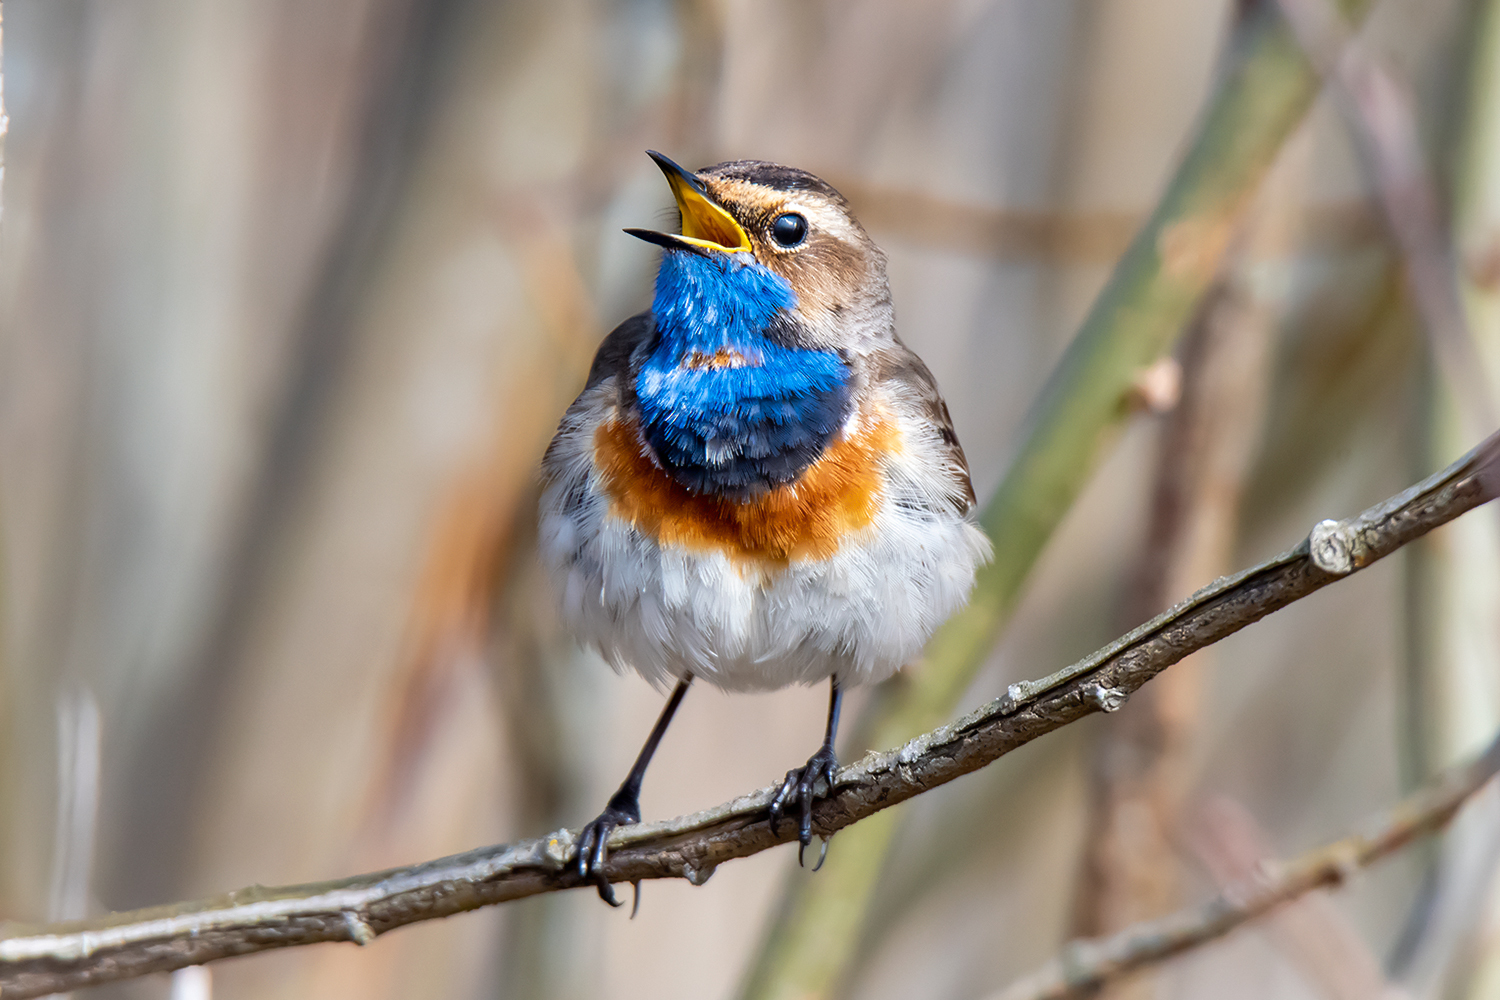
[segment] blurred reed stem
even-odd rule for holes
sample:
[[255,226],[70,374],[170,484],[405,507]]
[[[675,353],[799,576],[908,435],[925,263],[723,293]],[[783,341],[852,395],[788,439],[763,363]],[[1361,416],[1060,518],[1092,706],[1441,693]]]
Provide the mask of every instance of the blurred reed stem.
[[[1181,345],[1182,397],[1161,428],[1154,491],[1145,541],[1125,599],[1126,628],[1155,616],[1211,580],[1231,571],[1244,483],[1264,419],[1273,310],[1257,299],[1247,274],[1250,256],[1240,251],[1209,294]],[[1191,782],[1191,755],[1201,724],[1204,675],[1213,651],[1207,649],[1184,660],[1144,689],[1094,736],[1091,815],[1074,917],[1076,934],[1093,938],[1166,913],[1179,905],[1182,877],[1177,834]],[[1103,995],[1118,998],[1155,996],[1155,979],[1139,975],[1107,986]],[[1265,230],[1266,207],[1260,207],[1246,229]]]
[[[890,747],[936,725],[951,714],[1013,611],[1032,566],[1129,415],[1128,394],[1137,373],[1169,350],[1212,280],[1260,183],[1317,95],[1319,80],[1276,12],[1259,4],[1238,30],[1228,71],[1219,80],[1182,163],[1162,199],[1112,275],[1029,415],[1022,447],[979,519],[995,546],[995,560],[981,572],[968,607],[936,633],[923,663],[897,692],[873,703],[870,715],[860,720],[861,746]],[[752,963],[741,998],[825,997],[837,988],[861,937],[873,888],[880,877],[897,822],[892,814],[884,813],[843,833],[817,878],[792,878],[767,938]],[[1353,23],[1363,20],[1370,0],[1343,0],[1341,10]]]
[[[1464,524],[1449,526],[1413,548],[1410,558],[1412,653],[1408,734],[1413,770],[1419,780],[1473,751],[1500,722],[1500,516],[1488,511]],[[1500,399],[1500,2],[1485,0],[1474,7],[1463,113],[1457,117],[1452,228],[1458,265],[1454,279],[1461,294],[1478,369],[1468,374],[1491,401]],[[1432,870],[1431,898],[1422,900],[1407,933],[1406,978],[1421,987],[1440,978],[1444,996],[1488,998],[1500,992],[1500,876],[1491,851],[1484,852],[1478,868],[1467,862],[1461,834],[1492,841],[1499,818],[1492,809],[1487,830],[1458,829],[1442,843],[1442,862]],[[1427,372],[1424,459],[1437,462],[1461,449],[1466,420],[1452,387],[1433,363]]]

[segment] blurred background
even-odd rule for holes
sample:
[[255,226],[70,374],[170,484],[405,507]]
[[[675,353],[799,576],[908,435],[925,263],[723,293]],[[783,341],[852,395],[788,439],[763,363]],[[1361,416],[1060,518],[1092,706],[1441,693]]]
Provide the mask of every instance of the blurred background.
[[[1166,183],[1252,0],[11,0],[4,4],[6,139],[0,308],[0,919],[65,919],[261,884],[329,879],[580,824],[596,814],[627,768],[663,699],[639,678],[617,676],[560,630],[533,549],[538,460],[603,334],[648,303],[657,252],[619,229],[660,223],[672,203],[647,147],[694,166],[747,156],[800,165],[839,186],[887,254],[900,334],[931,365],[947,398],[982,498],[999,483],[1033,397]],[[1500,532],[1485,511],[1171,669],[1122,712],[1077,724],[907,806],[837,997],[980,999],[1040,964],[1074,935],[1103,933],[1204,897],[1266,855],[1286,856],[1332,839],[1486,742],[1500,723]],[[1023,603],[962,708],[1072,661],[1223,573],[1293,546],[1319,518],[1348,516],[1444,465],[1473,444],[1436,364],[1342,104],[1322,98],[1282,152],[1200,313],[1031,576]],[[711,998],[736,996],[788,884],[811,876],[785,847],[723,867],[707,885],[647,884],[636,920],[581,890],[402,929],[364,949],[329,944],[213,965],[214,997]],[[1120,997],[1500,996],[1500,801],[1491,789],[1441,841],[1413,847],[1345,887],[1115,988]],[[1500,387],[1500,49],[1493,0],[1380,0],[1360,39],[1414,98],[1420,139],[1452,238],[1481,382]],[[704,808],[777,779],[818,745],[825,691],[727,696],[702,688],[686,701],[645,783],[643,813],[655,819]],[[165,998],[172,984],[158,976],[92,995]]]

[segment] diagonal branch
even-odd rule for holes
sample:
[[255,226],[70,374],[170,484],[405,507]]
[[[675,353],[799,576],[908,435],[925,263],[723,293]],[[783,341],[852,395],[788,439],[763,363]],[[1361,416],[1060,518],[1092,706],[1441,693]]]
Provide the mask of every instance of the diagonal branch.
[[1338,886],[1359,870],[1422,837],[1442,829],[1468,800],[1500,772],[1500,741],[1498,737],[1479,758],[1445,772],[1426,786],[1402,800],[1365,833],[1357,833],[1299,856],[1291,862],[1265,864],[1259,876],[1230,886],[1208,902],[1181,910],[1159,920],[1143,922],[1109,937],[1071,942],[1062,956],[996,994],[993,1000],[1062,1000],[1067,997],[1090,996],[1102,984],[1220,938],[1248,922],[1318,888]]
[[[1027,742],[1097,711],[1113,711],[1153,676],[1190,653],[1226,637],[1267,615],[1371,563],[1500,493],[1500,432],[1448,469],[1346,521],[1321,521],[1304,542],[1281,556],[1219,581],[1082,661],[1041,680],[1014,684],[1000,699],[889,752],[873,753],[840,772],[833,793],[816,807],[816,828],[824,836],[979,768]],[[42,995],[270,949],[328,941],[369,942],[376,935],[400,926],[531,895],[576,887],[580,880],[565,866],[574,846],[570,830],[549,837],[486,848],[410,867],[321,883],[270,889],[258,886],[210,899],[109,915],[95,920],[36,928],[10,927],[0,941],[0,995],[8,1000]],[[698,814],[617,830],[604,874],[613,882],[679,877],[701,885],[721,862],[758,853],[792,837],[772,835],[766,819],[769,787]]]

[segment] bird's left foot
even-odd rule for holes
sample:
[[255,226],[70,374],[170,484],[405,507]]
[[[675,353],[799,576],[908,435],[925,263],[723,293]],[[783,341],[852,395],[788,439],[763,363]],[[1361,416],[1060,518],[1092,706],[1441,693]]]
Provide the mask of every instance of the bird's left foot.
[[595,885],[601,899],[613,907],[621,905],[603,871],[607,855],[607,842],[615,827],[640,823],[640,810],[636,796],[623,789],[612,798],[604,811],[580,831],[574,862],[579,878]]
[[[833,789],[835,775],[839,766],[836,754],[831,746],[825,745],[809,759],[806,765],[789,771],[782,786],[773,799],[769,809],[770,826],[774,835],[795,802],[798,812],[799,865],[803,865],[803,855],[812,838],[812,806],[817,798],[826,797]],[[823,860],[821,855],[814,871],[821,867]],[[820,779],[823,783],[822,791],[818,787]],[[826,855],[826,840],[823,849]]]

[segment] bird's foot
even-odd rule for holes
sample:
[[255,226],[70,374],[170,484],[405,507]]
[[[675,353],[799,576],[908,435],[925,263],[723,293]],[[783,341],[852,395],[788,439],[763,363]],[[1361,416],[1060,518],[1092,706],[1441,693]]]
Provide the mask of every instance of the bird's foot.
[[[782,786],[773,799],[769,811],[769,819],[773,834],[777,832],[781,822],[795,802],[798,814],[799,865],[803,865],[803,855],[812,838],[812,807],[816,798],[825,797],[832,791],[839,762],[832,747],[825,745],[809,759],[806,765],[789,771]],[[814,871],[821,867],[827,848],[826,840]],[[819,790],[820,779],[824,786]]]
[[604,876],[603,871],[607,855],[607,840],[616,827],[640,822],[640,809],[636,797],[616,793],[602,813],[582,829],[577,843],[576,870],[583,880],[594,883],[601,899],[613,907],[623,905],[616,898],[611,885]]

